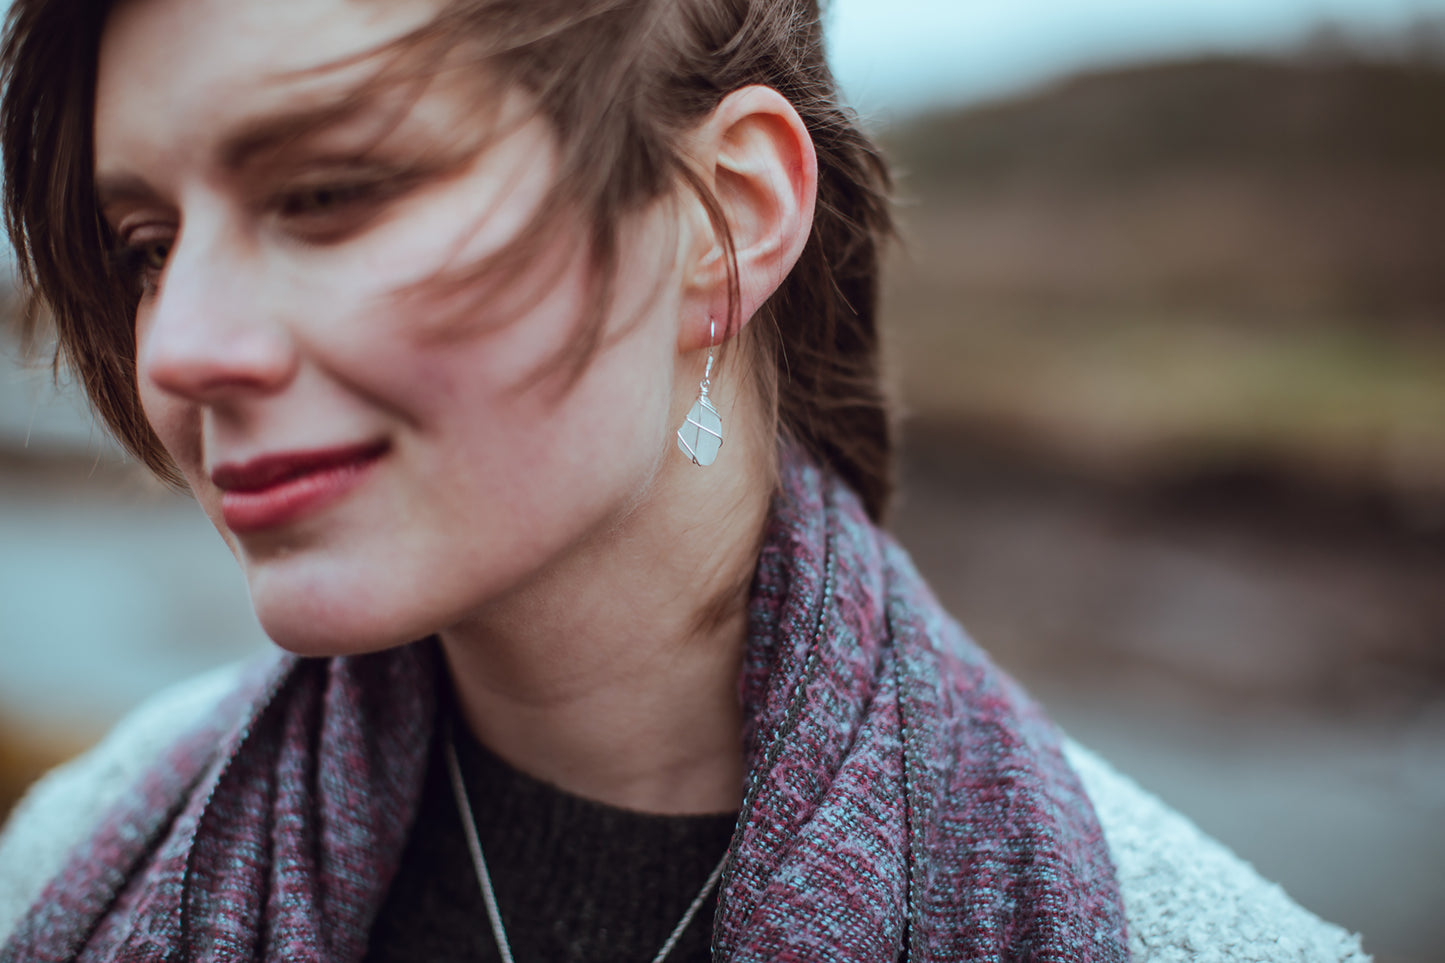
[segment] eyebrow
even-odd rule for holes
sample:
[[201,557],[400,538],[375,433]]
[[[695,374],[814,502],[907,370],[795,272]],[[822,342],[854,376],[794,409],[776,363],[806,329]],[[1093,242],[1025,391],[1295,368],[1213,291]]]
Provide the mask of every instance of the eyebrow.
[[218,154],[222,165],[226,170],[235,171],[244,168],[258,156],[276,151],[307,136],[312,135],[362,114],[375,103],[376,97],[350,92],[333,102],[268,115],[246,122],[223,140]]
[[[362,114],[375,103],[377,97],[349,91],[333,101],[303,108],[283,111],[242,122],[239,128],[224,138],[218,152],[221,165],[228,171],[240,171],[259,156],[277,151],[306,137],[321,132]],[[149,203],[156,199],[158,192],[144,179],[128,172],[102,173],[96,174],[94,191],[101,210],[116,204]]]
[[94,189],[98,205],[102,210],[110,206],[118,204],[149,202],[155,199],[157,193],[144,179],[130,173],[107,174],[101,173],[96,176]]

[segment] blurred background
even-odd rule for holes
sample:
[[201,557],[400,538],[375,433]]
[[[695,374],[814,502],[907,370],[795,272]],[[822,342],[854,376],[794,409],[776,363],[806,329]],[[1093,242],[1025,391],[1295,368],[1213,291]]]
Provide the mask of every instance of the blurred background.
[[[966,0],[834,0],[830,16],[835,67],[846,89],[897,164],[903,232],[885,299],[889,365],[904,415],[903,486],[892,523],[948,606],[1080,738],[1228,845],[1311,910],[1360,932],[1381,963],[1445,961],[1445,480],[1445,2],[1358,0],[1031,0],[1007,5]],[[11,330],[0,326],[0,814],[44,768],[87,745],[130,706],[165,684],[264,646],[230,556],[194,505],[147,480],[101,437],[63,376],[20,363]]]

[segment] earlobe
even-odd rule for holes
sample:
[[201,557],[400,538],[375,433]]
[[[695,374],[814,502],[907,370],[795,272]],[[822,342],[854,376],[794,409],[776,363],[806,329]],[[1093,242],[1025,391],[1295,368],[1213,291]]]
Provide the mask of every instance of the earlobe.
[[785,97],[769,87],[755,86],[739,89],[725,97],[695,132],[691,153],[700,181],[716,202],[715,216],[725,221],[737,269],[737,290],[731,290],[726,241],[710,223],[689,266],[688,295],[694,307],[680,332],[679,350],[696,350],[708,345],[708,319],[728,319],[723,328],[726,337],[736,333],[760,309],[795,265],[811,232],[817,185],[817,164],[813,141],[798,113]]

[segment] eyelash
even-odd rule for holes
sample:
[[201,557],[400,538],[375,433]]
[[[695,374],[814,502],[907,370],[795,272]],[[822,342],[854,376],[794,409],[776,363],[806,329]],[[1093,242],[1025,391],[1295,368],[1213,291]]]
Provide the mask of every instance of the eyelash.
[[343,239],[363,226],[379,211],[383,204],[407,192],[415,180],[402,172],[383,172],[360,178],[337,178],[279,192],[269,206],[270,212],[286,225],[287,232],[295,238],[309,243],[322,244]]
[[[360,230],[378,213],[384,204],[408,192],[417,183],[418,177],[400,171],[387,171],[364,177],[347,177],[279,191],[262,208],[282,223],[287,234],[302,243],[320,245],[341,241]],[[112,259],[143,298],[157,291],[175,236],[156,237],[149,225],[128,232],[128,236],[119,240]],[[137,240],[144,233],[152,236]]]
[[[163,238],[153,237],[144,241],[122,240],[118,242],[111,259],[121,276],[134,288],[137,295],[143,297],[151,295],[157,289],[173,238],[168,236]],[[151,263],[150,258],[163,246],[158,263]]]

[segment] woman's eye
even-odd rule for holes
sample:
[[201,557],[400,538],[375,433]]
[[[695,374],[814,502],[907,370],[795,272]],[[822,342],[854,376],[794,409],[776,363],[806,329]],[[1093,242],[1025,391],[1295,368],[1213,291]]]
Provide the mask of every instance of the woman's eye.
[[138,288],[141,294],[151,294],[156,290],[172,249],[173,237],[155,237],[150,239],[133,239],[126,242],[119,253],[120,266],[123,272]]
[[310,217],[327,215],[378,194],[373,184],[349,184],[324,185],[292,191],[282,196],[278,212],[285,217]]
[[171,240],[150,242],[140,247],[137,253],[140,264],[145,270],[154,272],[158,274],[164,267],[168,259],[171,247]]
[[396,172],[385,173],[356,179],[303,185],[279,191],[272,203],[272,212],[282,229],[301,240],[311,243],[328,243],[342,240],[362,230],[394,200],[403,194],[415,183],[415,179]]

